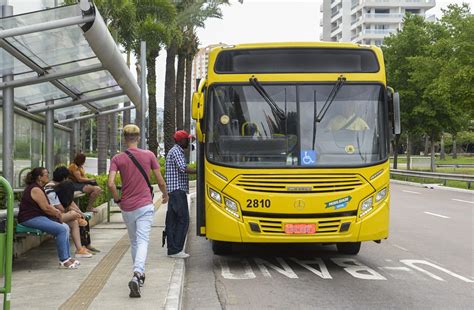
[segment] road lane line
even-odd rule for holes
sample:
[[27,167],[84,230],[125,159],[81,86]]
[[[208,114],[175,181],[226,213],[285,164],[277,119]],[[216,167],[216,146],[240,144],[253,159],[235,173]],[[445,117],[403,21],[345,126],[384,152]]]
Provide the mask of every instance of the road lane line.
[[449,219],[450,217],[434,213],[429,212],[425,212],[423,213],[427,214],[443,218],[445,218]]
[[413,191],[403,190],[402,189],[403,192],[415,194],[421,194],[421,193]]
[[409,251],[407,249],[395,244],[393,244],[393,246],[398,248],[404,251],[408,251],[407,252]]
[[451,200],[462,202],[473,204],[474,204],[474,201],[469,201],[458,199],[453,199]]

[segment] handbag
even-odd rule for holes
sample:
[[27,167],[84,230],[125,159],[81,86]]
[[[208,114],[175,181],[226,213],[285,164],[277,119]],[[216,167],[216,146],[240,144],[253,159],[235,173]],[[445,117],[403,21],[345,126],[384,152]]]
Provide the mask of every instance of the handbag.
[[152,198],[153,200],[154,195],[152,186],[151,185],[147,175],[142,167],[132,153],[127,150],[123,151],[125,152],[135,165],[138,169],[144,178],[149,188]]

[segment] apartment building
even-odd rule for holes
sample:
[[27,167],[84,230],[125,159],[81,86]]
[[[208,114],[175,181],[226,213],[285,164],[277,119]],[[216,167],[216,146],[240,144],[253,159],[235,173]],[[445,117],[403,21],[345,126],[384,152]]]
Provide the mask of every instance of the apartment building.
[[350,42],[364,44],[371,44],[380,46],[383,42],[383,38],[401,28],[403,16],[407,13],[416,14],[427,17],[426,12],[435,6],[435,0],[324,0],[320,7],[323,17],[320,21],[320,25],[323,29],[320,39],[324,41]]
[[210,45],[206,47],[202,48],[201,47],[193,59],[192,70],[192,92],[196,91],[198,85],[196,85],[196,80],[205,78],[207,74],[208,60],[208,56],[211,49],[218,46],[226,45],[227,44],[220,43],[218,44]]

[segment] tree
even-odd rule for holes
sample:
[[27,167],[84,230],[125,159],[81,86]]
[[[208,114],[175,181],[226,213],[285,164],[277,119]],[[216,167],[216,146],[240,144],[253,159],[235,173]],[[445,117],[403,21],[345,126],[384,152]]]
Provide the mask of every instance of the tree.
[[[174,143],[171,136],[176,128],[177,121],[180,126],[182,126],[181,122],[183,114],[183,93],[182,89],[184,84],[185,75],[183,71],[185,70],[185,62],[181,60],[178,74],[179,80],[176,79],[175,65],[176,55],[183,58],[189,50],[185,38],[187,35],[192,38],[195,28],[200,27],[204,27],[204,21],[208,18],[222,18],[222,13],[219,6],[223,4],[228,4],[228,0],[182,0],[175,5],[178,13],[177,17],[176,28],[171,32],[173,36],[171,41],[167,48],[167,58],[165,82],[164,117],[165,126],[164,127],[165,153],[167,153]],[[190,97],[189,92],[185,96]],[[179,94],[180,98],[175,97]]]
[[431,145],[431,170],[435,171],[434,158],[434,145],[440,138],[442,133],[447,131],[454,135],[468,126],[470,120],[473,116],[474,92],[472,87],[474,67],[474,38],[473,34],[474,28],[474,18],[470,13],[469,6],[465,4],[461,6],[451,4],[443,13],[443,17],[439,23],[429,24],[431,43],[427,48],[425,54],[416,56],[409,59],[409,65],[413,68],[409,80],[421,88],[421,99],[418,106],[414,111],[423,121],[423,131],[430,137]]
[[[403,29],[395,34],[388,37],[384,40],[383,50],[385,58],[388,84],[400,93],[400,106],[402,130],[407,134],[407,167],[409,170],[410,148],[410,141],[414,135],[422,131],[420,127],[420,117],[412,112],[418,105],[421,91],[418,86],[410,81],[410,76],[413,68],[407,60],[411,57],[423,54],[430,42],[426,23],[421,16],[408,14],[403,18]],[[396,162],[398,146],[399,141],[397,139],[393,146],[395,162]]]
[[148,111],[149,124],[148,133],[148,147],[156,156],[158,147],[157,132],[156,78],[156,59],[159,55],[160,50],[164,45],[169,43],[171,36],[171,32],[175,24],[176,10],[173,4],[168,0],[134,0],[137,12],[137,40],[134,49],[137,58],[139,58],[139,41],[142,40],[146,41],[147,51],[146,55],[147,65]]

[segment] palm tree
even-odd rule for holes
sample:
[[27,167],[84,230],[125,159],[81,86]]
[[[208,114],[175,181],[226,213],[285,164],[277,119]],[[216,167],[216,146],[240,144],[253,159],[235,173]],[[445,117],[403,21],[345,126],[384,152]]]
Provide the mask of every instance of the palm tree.
[[[137,38],[146,42],[147,50],[146,56],[148,73],[147,78],[147,84],[149,100],[148,104],[149,122],[149,128],[148,147],[156,156],[158,147],[157,132],[156,86],[156,60],[163,45],[169,43],[171,34],[171,29],[174,29],[176,13],[174,5],[168,0],[134,0],[137,12]],[[139,43],[138,41],[134,49],[137,56],[140,54],[138,49]]]
[[[175,64],[176,55],[184,55],[179,58],[184,57],[186,49],[181,46],[185,44],[185,38],[187,33],[194,34],[194,30],[198,27],[204,27],[204,21],[208,18],[222,18],[222,13],[219,6],[223,4],[229,4],[229,0],[183,0],[176,4],[177,14],[176,30],[172,32],[173,36],[167,50],[165,85],[164,119],[165,123],[164,131],[165,149],[166,154],[173,145],[172,136],[177,123],[182,130],[183,103],[183,89],[185,75],[183,72],[186,68],[182,60],[178,62],[179,73],[176,81]],[[191,95],[187,92],[185,96],[189,97]]]
[[186,36],[188,44],[186,46],[185,51],[186,49],[185,56],[186,61],[185,84],[185,95],[184,106],[185,110],[184,127],[186,131],[190,132],[191,110],[191,90],[193,81],[192,80],[192,65],[194,57],[198,51],[199,41],[194,30],[188,35]]

